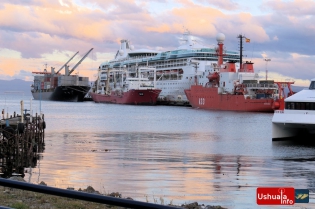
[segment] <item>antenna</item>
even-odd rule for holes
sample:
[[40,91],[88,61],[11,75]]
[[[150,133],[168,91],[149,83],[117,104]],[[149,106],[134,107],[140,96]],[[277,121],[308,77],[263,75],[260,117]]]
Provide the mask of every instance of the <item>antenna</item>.
[[268,74],[267,65],[270,60],[271,62],[271,59],[269,58],[265,58],[264,61],[266,61],[266,82],[267,80]]
[[44,64],[45,67],[44,72],[47,72],[47,63]]

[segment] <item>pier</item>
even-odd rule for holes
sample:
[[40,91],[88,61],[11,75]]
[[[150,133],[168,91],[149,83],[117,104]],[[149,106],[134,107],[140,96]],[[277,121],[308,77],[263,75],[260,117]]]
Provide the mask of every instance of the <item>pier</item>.
[[2,117],[0,121],[0,176],[6,178],[10,177],[13,175],[20,175],[24,178],[24,167],[34,167],[36,163],[38,158],[37,153],[43,152],[45,144],[44,141],[46,124],[44,118],[44,114],[35,114],[35,117],[26,111],[33,111],[24,109],[24,104],[21,100],[21,113],[20,115],[15,112],[10,116],[2,110]]

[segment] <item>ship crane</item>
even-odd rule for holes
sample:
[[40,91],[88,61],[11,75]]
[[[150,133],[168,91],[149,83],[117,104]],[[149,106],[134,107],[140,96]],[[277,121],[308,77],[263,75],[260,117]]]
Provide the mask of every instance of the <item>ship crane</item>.
[[83,57],[69,72],[68,75],[69,75],[80,65],[78,64],[82,64],[81,63],[88,55],[93,49],[92,47]]
[[66,65],[67,67],[67,65],[79,52],[80,51],[76,52],[64,65],[54,74],[58,74]]

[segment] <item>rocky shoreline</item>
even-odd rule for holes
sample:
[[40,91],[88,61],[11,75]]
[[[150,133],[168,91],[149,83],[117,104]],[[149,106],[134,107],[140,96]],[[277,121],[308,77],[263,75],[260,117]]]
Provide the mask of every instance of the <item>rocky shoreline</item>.
[[[38,209],[36,208],[45,209],[57,209],[61,208],[74,209],[82,208],[80,209],[91,209],[100,208],[109,209],[107,208],[123,209],[124,207],[113,206],[90,202],[81,200],[77,200],[69,198],[61,197],[39,193],[27,191],[5,187],[0,186],[0,201],[1,199],[0,207],[2,206],[20,209]],[[195,202],[189,204],[175,205],[170,206],[189,209],[227,209],[220,206],[214,206],[201,204],[201,205]],[[119,198],[123,198],[121,193],[117,192],[113,192],[109,194],[102,194],[98,191],[96,191],[93,187],[89,186],[85,189],[80,189],[76,191],[79,191],[93,194],[104,195]],[[11,177],[10,180],[25,181],[22,177]],[[47,186],[46,182],[42,182],[39,184]],[[125,199],[134,200],[130,197],[126,197]],[[74,190],[74,188],[66,188],[70,190]]]

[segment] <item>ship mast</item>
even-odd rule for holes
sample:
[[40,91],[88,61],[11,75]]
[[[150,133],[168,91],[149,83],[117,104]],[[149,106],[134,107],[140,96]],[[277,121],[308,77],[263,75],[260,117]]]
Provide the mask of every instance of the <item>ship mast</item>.
[[240,40],[240,69],[244,68],[243,67],[242,60],[243,54],[242,56],[243,46],[243,38],[246,37],[241,35],[241,33],[237,38],[241,39]]

